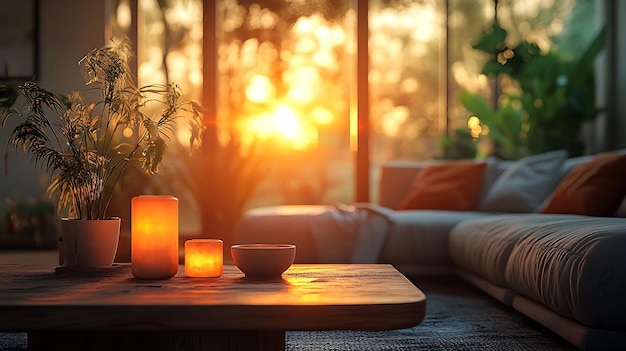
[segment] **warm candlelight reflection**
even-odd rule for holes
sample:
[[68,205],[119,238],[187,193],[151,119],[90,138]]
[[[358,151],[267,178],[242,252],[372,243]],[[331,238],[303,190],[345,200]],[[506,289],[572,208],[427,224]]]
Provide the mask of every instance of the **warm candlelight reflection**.
[[141,195],[133,198],[131,205],[131,263],[132,273],[135,277],[143,279],[168,279],[175,275],[178,270],[178,199],[172,196]]
[[185,274],[189,277],[218,277],[222,275],[223,267],[223,244],[222,240],[214,239],[193,239],[185,241]]

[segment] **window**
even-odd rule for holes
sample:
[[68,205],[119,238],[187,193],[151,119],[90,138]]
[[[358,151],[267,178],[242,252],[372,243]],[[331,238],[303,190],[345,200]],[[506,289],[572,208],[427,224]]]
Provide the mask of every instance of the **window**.
[[[468,125],[469,113],[457,102],[462,89],[478,92],[496,102],[498,91],[515,88],[505,81],[495,83],[480,73],[486,57],[471,47],[484,28],[496,21],[509,32],[508,40],[527,39],[538,43],[543,50],[558,47],[565,55],[577,55],[595,33],[595,3],[591,0],[530,1],[526,0],[369,0],[368,5],[368,33],[357,31],[357,6],[365,1],[339,0],[278,1],[248,0],[209,1],[213,18],[204,21],[215,21],[215,40],[202,39],[202,0],[113,0],[112,18],[114,31],[129,31],[132,6],[136,1],[139,61],[138,80],[177,81],[192,99],[203,100],[202,81],[208,79],[216,88],[215,118],[219,143],[236,140],[241,150],[265,157],[265,177],[247,203],[248,207],[278,204],[312,204],[353,203],[355,198],[355,178],[369,178],[370,201],[376,201],[379,166],[394,159],[422,160],[442,157],[441,139]],[[357,174],[355,164],[358,127],[356,122],[357,82],[369,81],[368,175]],[[357,38],[367,34],[369,45],[369,71],[366,77],[357,75]],[[214,46],[216,57],[216,76],[202,77],[202,44]]]
[[274,1],[270,2],[242,1],[222,1],[217,4],[218,88],[218,125],[226,138],[232,135],[240,139],[244,146],[253,144],[264,157],[268,175],[258,189],[257,195],[264,204],[317,204],[339,202],[351,202],[353,198],[351,182],[354,176],[351,143],[350,116],[353,103],[351,97],[355,66],[355,12],[350,1]]

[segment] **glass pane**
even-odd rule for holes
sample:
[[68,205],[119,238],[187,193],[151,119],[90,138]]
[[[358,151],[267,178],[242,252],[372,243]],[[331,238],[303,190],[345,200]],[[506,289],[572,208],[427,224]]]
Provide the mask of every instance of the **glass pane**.
[[500,25],[508,31],[508,39],[512,44],[525,40],[538,44],[542,50],[546,51],[556,45],[567,53],[575,55],[583,51],[587,44],[596,33],[593,29],[596,25],[595,6],[596,0],[560,0],[538,1],[506,0],[499,0],[498,5],[498,16]]
[[262,155],[265,168],[264,178],[249,206],[280,204],[330,204],[338,202],[351,203],[353,198],[353,163],[350,148],[350,88],[353,77],[355,46],[355,14],[350,1],[321,0],[309,1],[230,1],[218,2],[218,21],[218,125],[222,143],[233,137],[239,138],[244,148],[254,145],[257,155]]
[[202,0],[139,0],[138,41],[141,45],[137,48],[138,64],[138,81],[139,85],[175,83],[181,87],[185,98],[201,102],[202,76]]
[[[111,0],[110,25],[111,37],[117,40],[125,36],[132,37],[133,25],[136,25],[137,41],[133,48],[136,55],[131,62],[137,63],[137,85],[142,86],[175,83],[181,88],[182,95],[179,101],[187,100],[202,101],[202,0]],[[180,214],[182,228],[198,228],[197,206],[189,159],[189,129],[186,123],[180,123],[175,132],[174,140],[169,143],[166,155],[158,174],[151,176],[146,174],[141,168],[141,162],[130,162],[120,182],[110,207],[111,212],[126,219],[130,214],[130,198],[135,195],[152,193],[163,194],[173,194],[179,197],[181,209]],[[153,120],[159,118],[162,106],[148,103],[143,111],[152,115]],[[137,5],[137,23],[133,24],[133,4]],[[135,137],[130,130],[126,130],[124,137]],[[122,225],[126,227],[130,226],[130,221],[123,221]]]
[[[599,32],[595,14],[595,2],[588,0],[562,0],[540,1],[503,0],[498,2],[498,24],[506,31],[505,44],[507,49],[497,55],[489,55],[491,72],[500,72],[498,82],[498,111],[512,111],[505,116],[519,121],[520,129],[513,131],[504,124],[497,126],[498,130],[489,131],[485,134],[495,136],[486,140],[492,143],[497,135],[500,148],[496,150],[501,157],[513,159],[557,149],[567,149],[572,156],[580,155],[583,151],[585,141],[580,134],[582,125],[593,118],[596,112],[594,73],[593,61],[582,63],[578,61]],[[517,124],[508,122],[509,127]]]
[[[494,22],[495,10],[493,0],[450,0],[448,12],[448,85],[448,126],[447,133],[453,140],[458,140],[457,131],[463,131],[467,133],[469,114],[459,102],[460,94],[463,89],[480,94],[489,100],[493,100],[490,80],[480,73],[487,59],[485,54],[471,47],[478,40],[483,30]],[[458,148],[448,151],[445,157],[456,158],[472,157],[471,152],[476,151],[464,149],[461,143]],[[469,134],[460,134],[467,138]],[[482,150],[482,153],[489,152],[489,150]]]
[[137,45],[133,48],[138,66],[137,79],[139,86],[154,84],[177,83],[183,90],[183,98],[201,102],[202,86],[202,47],[203,35],[202,10],[203,0],[111,0],[110,29],[112,39],[117,39],[130,35],[132,23],[132,8],[131,3],[136,1],[138,6],[137,12]]
[[395,1],[371,0],[369,13],[370,99],[371,147],[370,151],[371,179],[370,187],[371,201],[376,201],[378,178],[381,165],[390,160],[414,160],[433,159],[439,152],[439,138],[445,134],[446,125],[445,106],[445,63],[444,49],[445,45],[445,2],[436,0],[408,1]]
[[445,37],[445,18],[441,1],[398,1],[390,2],[375,0],[370,2],[369,29],[371,118],[372,128],[372,164],[375,169],[385,161],[395,159],[432,159],[437,153],[437,140],[445,129],[445,117],[440,114],[443,101],[439,90],[446,85],[442,80],[446,69],[439,64],[443,59],[441,47],[442,41]]
[[111,37],[116,37],[127,36],[131,28],[132,22],[132,12],[130,0],[111,0],[110,5],[109,11],[110,21],[110,27]]

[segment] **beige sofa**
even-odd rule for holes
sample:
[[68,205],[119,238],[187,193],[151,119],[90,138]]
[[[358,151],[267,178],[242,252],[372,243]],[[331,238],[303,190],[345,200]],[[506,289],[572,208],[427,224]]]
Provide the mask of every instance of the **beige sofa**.
[[[416,182],[425,180],[419,176],[433,164],[444,164],[449,161],[413,162],[392,162],[381,167],[379,203],[329,206],[279,206],[250,210],[244,215],[235,235],[235,242],[289,242],[297,245],[296,262],[340,263],[391,263],[407,275],[434,274],[457,274],[500,301],[542,324],[581,349],[618,349],[626,345],[626,198],[626,163],[626,156],[612,169],[619,179],[601,180],[611,191],[601,193],[600,201],[589,194],[595,189],[579,188],[582,201],[570,200],[566,191],[565,204],[573,207],[573,211],[614,211],[608,215],[584,215],[572,213],[541,213],[552,207],[574,174],[583,174],[579,178],[591,177],[597,169],[590,169],[580,172],[579,166],[592,164],[599,156],[569,158],[560,150],[513,162],[490,159],[477,161],[485,164],[480,188],[471,210],[419,209],[398,209],[415,188]],[[455,202],[453,192],[446,200]]]

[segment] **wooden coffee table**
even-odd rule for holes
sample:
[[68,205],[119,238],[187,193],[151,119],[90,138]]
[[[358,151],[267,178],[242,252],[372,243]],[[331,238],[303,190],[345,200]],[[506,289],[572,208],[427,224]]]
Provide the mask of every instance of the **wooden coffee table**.
[[405,328],[417,325],[425,315],[426,296],[391,265],[295,265],[284,273],[282,279],[264,280],[249,280],[234,266],[225,266],[223,276],[219,278],[189,278],[184,276],[184,266],[179,267],[179,273],[169,280],[151,281],[134,279],[128,265],[104,269],[87,274],[75,271],[55,272],[55,267],[43,266],[0,265],[0,331],[27,331],[29,338],[29,349],[104,350],[220,350],[224,349],[261,350],[279,350],[285,348],[285,330],[381,330]]

